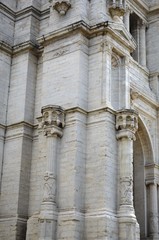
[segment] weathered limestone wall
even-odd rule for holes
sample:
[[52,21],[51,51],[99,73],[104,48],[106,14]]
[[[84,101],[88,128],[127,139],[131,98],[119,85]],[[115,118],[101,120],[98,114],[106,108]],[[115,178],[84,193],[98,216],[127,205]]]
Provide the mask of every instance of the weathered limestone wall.
[[151,72],[158,72],[159,70],[158,68],[159,64],[159,59],[157,53],[156,55],[156,51],[158,48],[158,43],[159,39],[158,35],[153,34],[157,31],[159,23],[159,21],[157,20],[156,20],[151,23],[150,23],[149,27],[147,31],[147,56],[148,68],[149,68]]
[[[86,173],[86,186],[85,207],[86,211],[85,228],[85,239],[98,239],[99,237],[104,238],[108,237],[108,239],[113,236],[113,239],[118,239],[117,237],[118,233],[117,220],[115,217],[117,206],[117,159],[116,144],[117,144],[115,136],[114,120],[114,116],[110,113],[104,111],[104,108],[103,110],[90,113],[88,117],[87,138],[87,150]],[[115,201],[111,201],[112,198]]]
[[[6,13],[5,9],[4,11],[4,4],[3,6],[1,2],[0,3],[0,10],[1,8],[0,15],[0,33],[1,31],[0,37],[0,41],[2,41],[8,44],[12,45],[14,40],[14,23],[15,17],[14,12],[10,9],[9,8],[9,13]],[[14,4],[14,1],[13,2]]]
[[[26,53],[24,54],[16,55],[12,60],[11,75],[8,104],[7,121],[7,127],[4,152],[3,167],[3,175],[1,187],[1,209],[0,213],[1,217],[5,221],[5,225],[3,229],[1,238],[5,240],[6,234],[12,236],[12,229],[9,228],[11,220],[14,227],[13,239],[20,239],[25,236],[26,226],[28,211],[29,184],[30,178],[30,166],[32,155],[32,133],[33,125],[32,127],[34,112],[34,99],[36,75],[36,57],[30,53]],[[10,205],[9,201],[12,197],[14,199]]]
[[[1,13],[0,40],[4,41],[0,45],[0,72],[0,105],[0,173],[2,177],[0,183],[0,239],[5,240],[40,240],[46,231],[48,235],[52,234],[49,240],[55,239],[62,240],[88,240],[107,239],[120,240],[127,239],[129,234],[130,240],[139,240],[138,226],[134,212],[141,227],[143,239],[149,237],[154,240],[158,239],[158,214],[157,189],[159,184],[158,161],[158,60],[157,13],[151,12],[143,5],[138,6],[135,0],[135,14],[140,15],[144,27],[140,33],[140,63],[135,61],[130,54],[135,48],[134,40],[122,22],[122,9],[117,8],[119,16],[110,14],[108,8],[111,4],[104,0],[81,1],[71,0],[71,6],[65,15],[60,15],[52,6],[53,2],[43,0],[21,1],[0,1],[11,9],[6,11],[0,3]],[[51,186],[50,200],[44,198],[44,188],[50,187],[44,175],[48,169],[49,156],[53,157],[53,169],[51,169],[55,186]],[[60,125],[56,118],[59,113],[41,112],[41,108],[50,104],[50,109],[54,109],[56,105],[63,107],[65,114],[64,125]],[[139,129],[137,133],[137,141],[134,145],[134,168],[132,162],[134,136],[137,129],[137,116],[132,109],[139,111]],[[57,148],[53,150],[47,146],[49,141]],[[147,36],[147,53],[143,43]],[[118,125],[115,117],[119,114],[123,118],[118,120]],[[133,171],[135,171],[134,178],[134,194],[132,189],[133,183]],[[133,205],[133,194],[135,198],[135,211]],[[46,230],[50,226],[57,231]],[[149,25],[146,34],[145,27],[149,21]],[[53,206],[53,213],[47,206]],[[122,116],[120,109],[126,112]],[[123,116],[127,116],[125,125]],[[140,201],[144,202],[144,207],[140,205]],[[53,118],[50,124],[49,115]],[[81,25],[76,22],[84,21]],[[144,213],[139,216],[140,210]],[[147,54],[147,67],[145,60]],[[133,8],[131,3],[129,7]]]

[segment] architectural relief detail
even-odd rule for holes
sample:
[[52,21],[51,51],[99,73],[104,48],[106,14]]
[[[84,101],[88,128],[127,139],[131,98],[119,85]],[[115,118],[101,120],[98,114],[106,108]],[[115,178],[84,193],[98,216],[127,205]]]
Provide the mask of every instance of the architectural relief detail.
[[123,178],[120,179],[120,192],[121,200],[121,204],[132,205],[133,203],[133,199],[132,188],[133,190],[132,183],[133,183],[132,178],[126,177],[125,179]]
[[[128,225],[130,234],[129,239],[133,240],[134,239],[139,239],[139,231],[138,224],[136,219],[135,214],[133,203],[133,147],[133,140],[135,140],[135,133],[138,128],[138,116],[137,112],[131,109],[125,109],[118,112],[116,118],[116,124],[118,144],[119,178],[120,178],[119,193],[119,230],[119,239],[127,239],[128,235],[127,236],[127,231],[123,231],[123,229],[127,229]],[[134,238],[134,234],[137,236]]]
[[48,105],[44,107],[43,106],[41,110],[42,116],[42,121],[40,127],[42,127],[46,128],[48,126],[56,126],[62,128],[65,126],[65,115],[64,111],[60,106],[52,105]]
[[46,172],[44,176],[44,191],[43,202],[55,202],[56,190],[56,179],[53,173],[51,172]]
[[59,57],[69,52],[69,50],[67,49],[59,49],[61,50],[57,50],[54,55],[54,57]]
[[65,15],[70,7],[71,7],[71,0],[54,0],[53,3],[53,8],[61,15]]
[[46,171],[44,175],[44,189],[39,220],[40,226],[40,239],[46,239],[50,240],[55,239],[55,231],[48,231],[46,230],[51,228],[54,229],[56,228],[57,209],[56,202],[57,174],[57,153],[58,145],[57,147],[58,142],[57,137],[62,137],[63,133],[62,131],[65,125],[65,113],[63,109],[59,106],[53,105],[48,105],[43,107],[42,107],[41,111],[42,115],[42,117],[38,118],[39,122],[39,127],[40,131],[44,130],[44,134],[46,137],[46,141],[47,153],[46,157],[47,161],[46,163],[47,167]]
[[131,104],[131,108],[134,109],[134,105],[136,104],[134,104],[136,99],[138,99],[140,95],[139,94],[138,92],[131,88],[130,91],[130,98]]
[[134,135],[138,128],[138,114],[135,110],[131,109],[126,109],[128,110],[123,110],[118,112],[116,119],[116,128],[119,132],[118,131],[119,135],[118,134],[117,138],[125,137],[123,136],[130,138]]
[[109,11],[112,16],[113,20],[116,22],[122,22],[121,16],[122,17],[123,17],[125,13],[125,1],[123,0],[111,0],[110,2]]

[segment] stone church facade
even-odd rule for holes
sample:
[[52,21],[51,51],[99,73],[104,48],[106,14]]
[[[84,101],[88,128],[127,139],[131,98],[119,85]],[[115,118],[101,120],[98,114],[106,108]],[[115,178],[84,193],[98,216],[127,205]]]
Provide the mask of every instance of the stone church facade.
[[23,0],[0,0],[0,240],[140,240],[159,240],[159,235],[159,57],[159,0]]

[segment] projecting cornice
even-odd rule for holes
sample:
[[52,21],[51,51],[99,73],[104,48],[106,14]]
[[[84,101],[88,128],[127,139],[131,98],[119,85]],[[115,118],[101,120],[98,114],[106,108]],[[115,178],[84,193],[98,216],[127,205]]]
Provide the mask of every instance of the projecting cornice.
[[38,54],[40,51],[40,47],[34,43],[30,41],[27,41],[17,45],[14,45],[12,48],[12,46],[8,44],[3,41],[0,41],[0,50],[1,50],[7,53],[8,54],[12,55],[17,54],[21,52],[28,51],[32,51],[36,54]]
[[70,33],[77,31],[82,33],[89,39],[94,37],[98,35],[101,35],[109,33],[115,39],[121,43],[128,49],[132,52],[136,47],[135,41],[134,40],[130,35],[125,28],[123,24],[118,24],[107,21],[106,22],[102,22],[92,26],[90,26],[83,21],[80,21],[49,33],[38,38],[37,41],[39,45],[44,46],[50,42],[54,40],[55,40],[69,36]]

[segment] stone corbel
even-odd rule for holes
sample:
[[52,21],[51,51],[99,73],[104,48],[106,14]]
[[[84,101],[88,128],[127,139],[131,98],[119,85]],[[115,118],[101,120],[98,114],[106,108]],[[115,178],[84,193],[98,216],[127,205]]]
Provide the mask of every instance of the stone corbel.
[[139,92],[138,92],[131,88],[130,91],[130,98],[132,110],[134,107],[134,101],[138,99],[140,95]]
[[121,16],[122,17],[123,17],[126,11],[125,7],[124,0],[118,0],[120,1],[116,0],[112,0],[109,7],[109,11],[112,17],[115,22],[122,22]]
[[65,15],[70,7],[71,7],[71,0],[53,0],[53,8],[61,15]]

